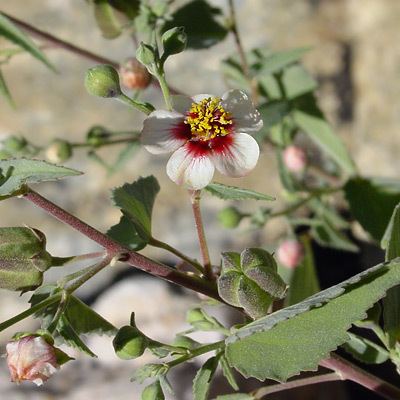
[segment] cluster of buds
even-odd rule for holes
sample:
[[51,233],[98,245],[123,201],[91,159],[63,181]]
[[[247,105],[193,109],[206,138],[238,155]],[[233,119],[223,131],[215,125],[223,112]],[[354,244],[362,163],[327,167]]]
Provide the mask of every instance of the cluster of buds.
[[300,242],[295,239],[287,239],[280,243],[276,253],[277,259],[281,265],[287,268],[292,269],[296,268],[302,261],[304,257],[304,251],[303,246]]

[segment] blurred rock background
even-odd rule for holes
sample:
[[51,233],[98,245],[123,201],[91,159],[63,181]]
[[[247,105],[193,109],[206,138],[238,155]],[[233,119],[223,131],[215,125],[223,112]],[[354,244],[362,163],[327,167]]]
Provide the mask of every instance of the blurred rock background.
[[[308,46],[313,48],[304,58],[304,63],[321,84],[319,94],[321,105],[338,133],[350,148],[358,166],[364,174],[397,177],[400,166],[400,143],[398,131],[400,124],[400,1],[393,0],[237,0],[236,4],[240,30],[245,48],[268,47],[277,50]],[[85,70],[94,64],[64,50],[48,49],[48,56],[58,70],[58,74],[52,73],[27,55],[16,56],[3,70],[17,106],[15,111],[2,101],[0,105],[0,136],[21,133],[37,144],[45,144],[55,137],[81,141],[91,125],[100,124],[115,130],[140,129],[143,117],[118,103],[88,96],[83,85]],[[41,186],[40,191],[70,211],[101,230],[105,230],[119,219],[119,211],[111,207],[108,189],[136,179],[140,175],[156,174],[162,186],[153,220],[155,236],[196,256],[198,252],[189,203],[185,190],[176,187],[165,175],[166,158],[152,156],[141,149],[120,174],[108,176],[101,167],[88,160],[80,151],[67,165],[85,172],[83,176]],[[139,325],[146,333],[168,340],[174,332],[185,329],[184,320],[185,311],[197,298],[188,292],[173,293],[164,283],[145,277],[117,280],[124,267],[116,267],[104,272],[81,290],[80,295],[94,301],[95,308],[117,326],[127,323],[131,311],[136,311]],[[98,399],[139,399],[140,389],[128,381],[135,364],[119,362],[112,352],[110,340],[92,339],[94,350],[99,356],[98,361],[79,356],[79,361],[69,365],[43,389],[9,384],[4,361],[0,365],[0,393],[6,400],[85,399],[92,396]],[[38,0],[26,2],[0,0],[1,10],[79,46],[118,61],[134,54],[133,42],[127,37],[106,41],[95,27],[92,9],[83,0]],[[222,59],[235,51],[232,36],[210,49],[194,53],[189,51],[172,58],[168,66],[168,81],[178,89],[190,94],[207,92],[221,94],[226,88],[219,72],[219,64]],[[97,250],[95,245],[19,198],[0,203],[1,226],[26,225],[38,227],[48,235],[50,252],[62,256]],[[249,236],[245,232],[220,230],[214,216],[223,205],[221,201],[207,197],[203,205],[212,257],[216,260],[221,249],[241,250],[247,245],[271,245],[281,232],[280,224],[272,224],[268,229]],[[255,171],[245,180],[216,179],[224,182],[252,188],[279,197],[279,188],[274,157],[265,149]],[[0,292],[0,321],[26,308],[27,295],[20,297],[13,293]],[[191,378],[179,377],[181,389],[174,398],[189,399]],[[148,89],[146,97],[155,104],[162,106],[162,98],[156,88]],[[144,252],[167,262],[175,261],[167,254],[151,249]],[[0,345],[4,344],[15,331],[15,327],[0,334]],[[36,327],[30,319],[16,327],[22,330]],[[213,4],[226,9],[226,1],[214,0]],[[48,280],[55,280],[58,274],[51,272]],[[0,39],[0,46],[5,48],[8,44]],[[338,394],[333,391],[330,398],[338,398]],[[326,400],[329,394],[321,392]],[[114,150],[106,149],[113,156]]]

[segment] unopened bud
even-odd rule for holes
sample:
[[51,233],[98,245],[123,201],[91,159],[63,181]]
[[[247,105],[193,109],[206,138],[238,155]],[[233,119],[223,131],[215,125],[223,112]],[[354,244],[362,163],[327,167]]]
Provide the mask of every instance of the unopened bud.
[[307,162],[307,158],[306,154],[304,150],[296,146],[293,145],[286,148],[283,153],[283,158],[285,165],[290,172],[297,173],[301,173],[305,169]]
[[2,142],[2,149],[12,154],[22,151],[26,147],[28,143],[26,139],[23,137],[11,136],[7,138]]
[[112,66],[108,65],[100,65],[89,69],[86,74],[85,81],[85,86],[87,90],[91,95],[108,98],[116,97],[122,93],[119,82],[119,76],[117,71]]
[[141,396],[141,400],[163,400],[166,398],[165,397],[162,390],[160,382],[157,379],[157,381],[146,387],[143,391]]
[[186,48],[187,40],[187,36],[185,32],[184,27],[174,27],[163,34],[161,39],[163,44],[164,50],[163,59],[171,55],[180,53]]
[[127,325],[122,327],[118,332],[113,341],[113,346],[116,353],[119,358],[126,360],[134,359],[140,357],[144,352],[148,345],[148,338],[138,329],[136,327]]
[[152,67],[150,66],[155,63],[156,59],[155,54],[155,49],[151,46],[142,42],[141,42],[139,46],[136,51],[136,57],[138,61],[148,68],[151,73]]
[[67,161],[72,155],[72,147],[70,143],[64,140],[56,139],[50,144],[46,150],[46,157],[50,162],[55,163],[61,163]]
[[242,218],[242,214],[234,207],[227,207],[225,208],[219,212],[217,217],[218,217],[219,222],[226,228],[231,229],[236,228],[239,224]]
[[120,74],[122,83],[126,88],[131,89],[145,89],[150,84],[151,80],[151,76],[147,69],[137,60],[132,58],[124,62],[120,69]]
[[304,257],[304,250],[302,244],[298,241],[294,239],[289,239],[282,242],[279,246],[276,253],[277,258],[280,264],[285,267],[292,269],[297,267],[302,261]]
[[49,379],[49,377],[59,369],[59,365],[57,361],[56,349],[41,336],[34,336],[26,336],[21,339],[9,342],[6,347],[7,357],[7,362],[11,377],[12,382],[30,381],[39,386]]

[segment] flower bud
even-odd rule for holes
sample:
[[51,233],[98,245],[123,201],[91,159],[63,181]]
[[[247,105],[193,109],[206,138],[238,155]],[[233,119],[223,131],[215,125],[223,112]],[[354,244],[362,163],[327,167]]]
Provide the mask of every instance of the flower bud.
[[2,143],[2,149],[3,149],[11,154],[14,154],[19,152],[25,149],[28,144],[27,140],[23,137],[11,136],[5,139]]
[[120,74],[122,83],[126,88],[131,89],[145,89],[150,84],[151,80],[151,76],[147,69],[137,60],[132,58],[126,61],[120,68]]
[[157,379],[157,381],[146,387],[143,391],[141,396],[141,400],[163,400],[166,398],[165,397],[162,390],[160,382]]
[[59,365],[57,361],[56,349],[46,341],[43,337],[30,335],[14,341],[9,342],[6,347],[8,367],[11,375],[11,381],[18,383],[25,380],[31,381],[37,385],[42,385],[53,374],[59,369]]
[[186,48],[187,40],[187,36],[185,32],[184,27],[175,27],[170,29],[163,34],[161,39],[163,44],[164,50],[163,59],[171,55],[180,53]]
[[148,68],[151,73],[151,65],[155,63],[156,59],[155,54],[155,49],[151,46],[142,42],[141,42],[139,46],[136,51],[136,56],[137,60]]
[[50,162],[55,163],[61,163],[67,161],[72,155],[72,147],[70,143],[64,140],[56,139],[47,147],[46,152],[46,157]]
[[126,360],[134,359],[140,357],[148,346],[148,338],[138,329],[134,326],[127,325],[122,327],[118,332],[113,341],[113,346],[116,353],[119,358]]
[[38,230],[26,227],[4,227],[0,229],[0,288],[15,291],[26,291],[34,289],[42,284],[44,271],[52,266],[52,257],[46,250],[46,239],[44,234]]
[[297,267],[302,261],[304,257],[304,250],[302,244],[298,241],[294,239],[289,239],[282,242],[279,246],[276,253],[279,263],[283,266],[292,269]]
[[293,145],[286,148],[283,153],[283,158],[285,165],[290,172],[295,173],[301,173],[305,169],[307,162],[307,158],[306,154],[303,149]]
[[222,225],[224,227],[230,229],[236,228],[239,224],[242,218],[242,214],[234,207],[227,207],[218,213],[217,217],[219,221]]
[[86,74],[85,81],[85,86],[87,90],[91,95],[108,98],[116,97],[122,93],[121,91],[118,72],[112,66],[108,65],[99,65],[89,69]]

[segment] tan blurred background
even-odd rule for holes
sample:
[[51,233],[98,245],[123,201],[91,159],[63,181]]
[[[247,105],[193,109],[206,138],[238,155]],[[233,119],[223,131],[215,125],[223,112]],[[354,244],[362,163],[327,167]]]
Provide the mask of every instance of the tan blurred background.
[[[312,50],[304,58],[304,63],[321,84],[319,92],[320,103],[338,133],[346,142],[363,174],[397,177],[400,170],[400,101],[400,2],[396,0],[240,0],[236,2],[240,31],[246,49],[268,46],[276,50],[312,45]],[[43,145],[55,137],[81,141],[91,125],[100,124],[115,130],[140,129],[142,116],[121,104],[88,96],[83,85],[85,70],[94,64],[64,50],[49,49],[48,56],[60,73],[54,74],[28,55],[15,56],[3,70],[17,106],[14,111],[2,99],[0,105],[0,135],[22,134],[38,145]],[[84,176],[57,183],[42,185],[39,190],[99,229],[105,230],[118,220],[118,210],[110,208],[109,189],[143,175],[155,174],[161,183],[162,190],[158,198],[154,218],[154,235],[197,257],[197,248],[187,195],[166,178],[164,167],[166,158],[152,156],[141,150],[126,166],[122,173],[110,177],[99,167],[78,152],[68,165],[85,172]],[[9,384],[3,361],[0,367],[0,393],[6,393],[6,400],[29,399],[85,399],[94,395],[99,399],[114,399],[139,398],[137,387],[128,382],[133,365],[118,362],[113,354],[108,339],[98,343],[92,340],[101,360],[93,362],[85,357],[73,366],[69,366],[42,391],[24,385],[18,388]],[[95,26],[92,10],[84,0],[46,0],[14,1],[0,0],[1,10],[79,46],[118,61],[134,54],[133,42],[125,36],[109,42],[103,38]],[[170,294],[163,283],[147,279],[139,284],[131,278],[107,290],[96,300],[95,307],[116,325],[127,323],[130,311],[136,310],[144,331],[168,340],[172,338],[171,332],[184,328],[184,312],[193,297]],[[224,42],[201,52],[188,51],[173,58],[168,67],[168,81],[177,88],[189,94],[206,92],[221,94],[226,88],[219,72],[220,60],[235,51],[232,37],[228,37]],[[95,250],[96,246],[22,200],[14,199],[0,203],[1,226],[8,226],[25,224],[39,228],[48,235],[50,252],[60,256]],[[279,223],[255,235],[216,229],[215,214],[223,206],[221,201],[207,197],[203,204],[212,256],[216,259],[221,249],[241,249],[249,243],[258,245],[271,243],[280,233]],[[248,187],[280,197],[274,157],[266,148],[256,169],[246,180],[218,180]],[[25,308],[27,297],[0,292],[0,321]],[[80,293],[88,296],[106,283],[118,269],[106,272]],[[145,96],[160,107],[162,100],[160,93],[152,87]],[[189,382],[176,399],[191,399]],[[156,300],[143,302],[143,284]],[[159,252],[146,250],[147,254],[173,261],[171,257]],[[9,329],[0,336],[3,344],[16,329]],[[18,329],[34,328],[31,320],[20,325]],[[163,318],[164,328],[154,324],[155,318]],[[226,10],[226,1],[211,1]],[[168,304],[160,317],[159,303]],[[7,43],[0,39],[0,48],[6,47]],[[125,309],[114,304],[128,304]],[[49,278],[55,279],[58,274],[52,273]]]

